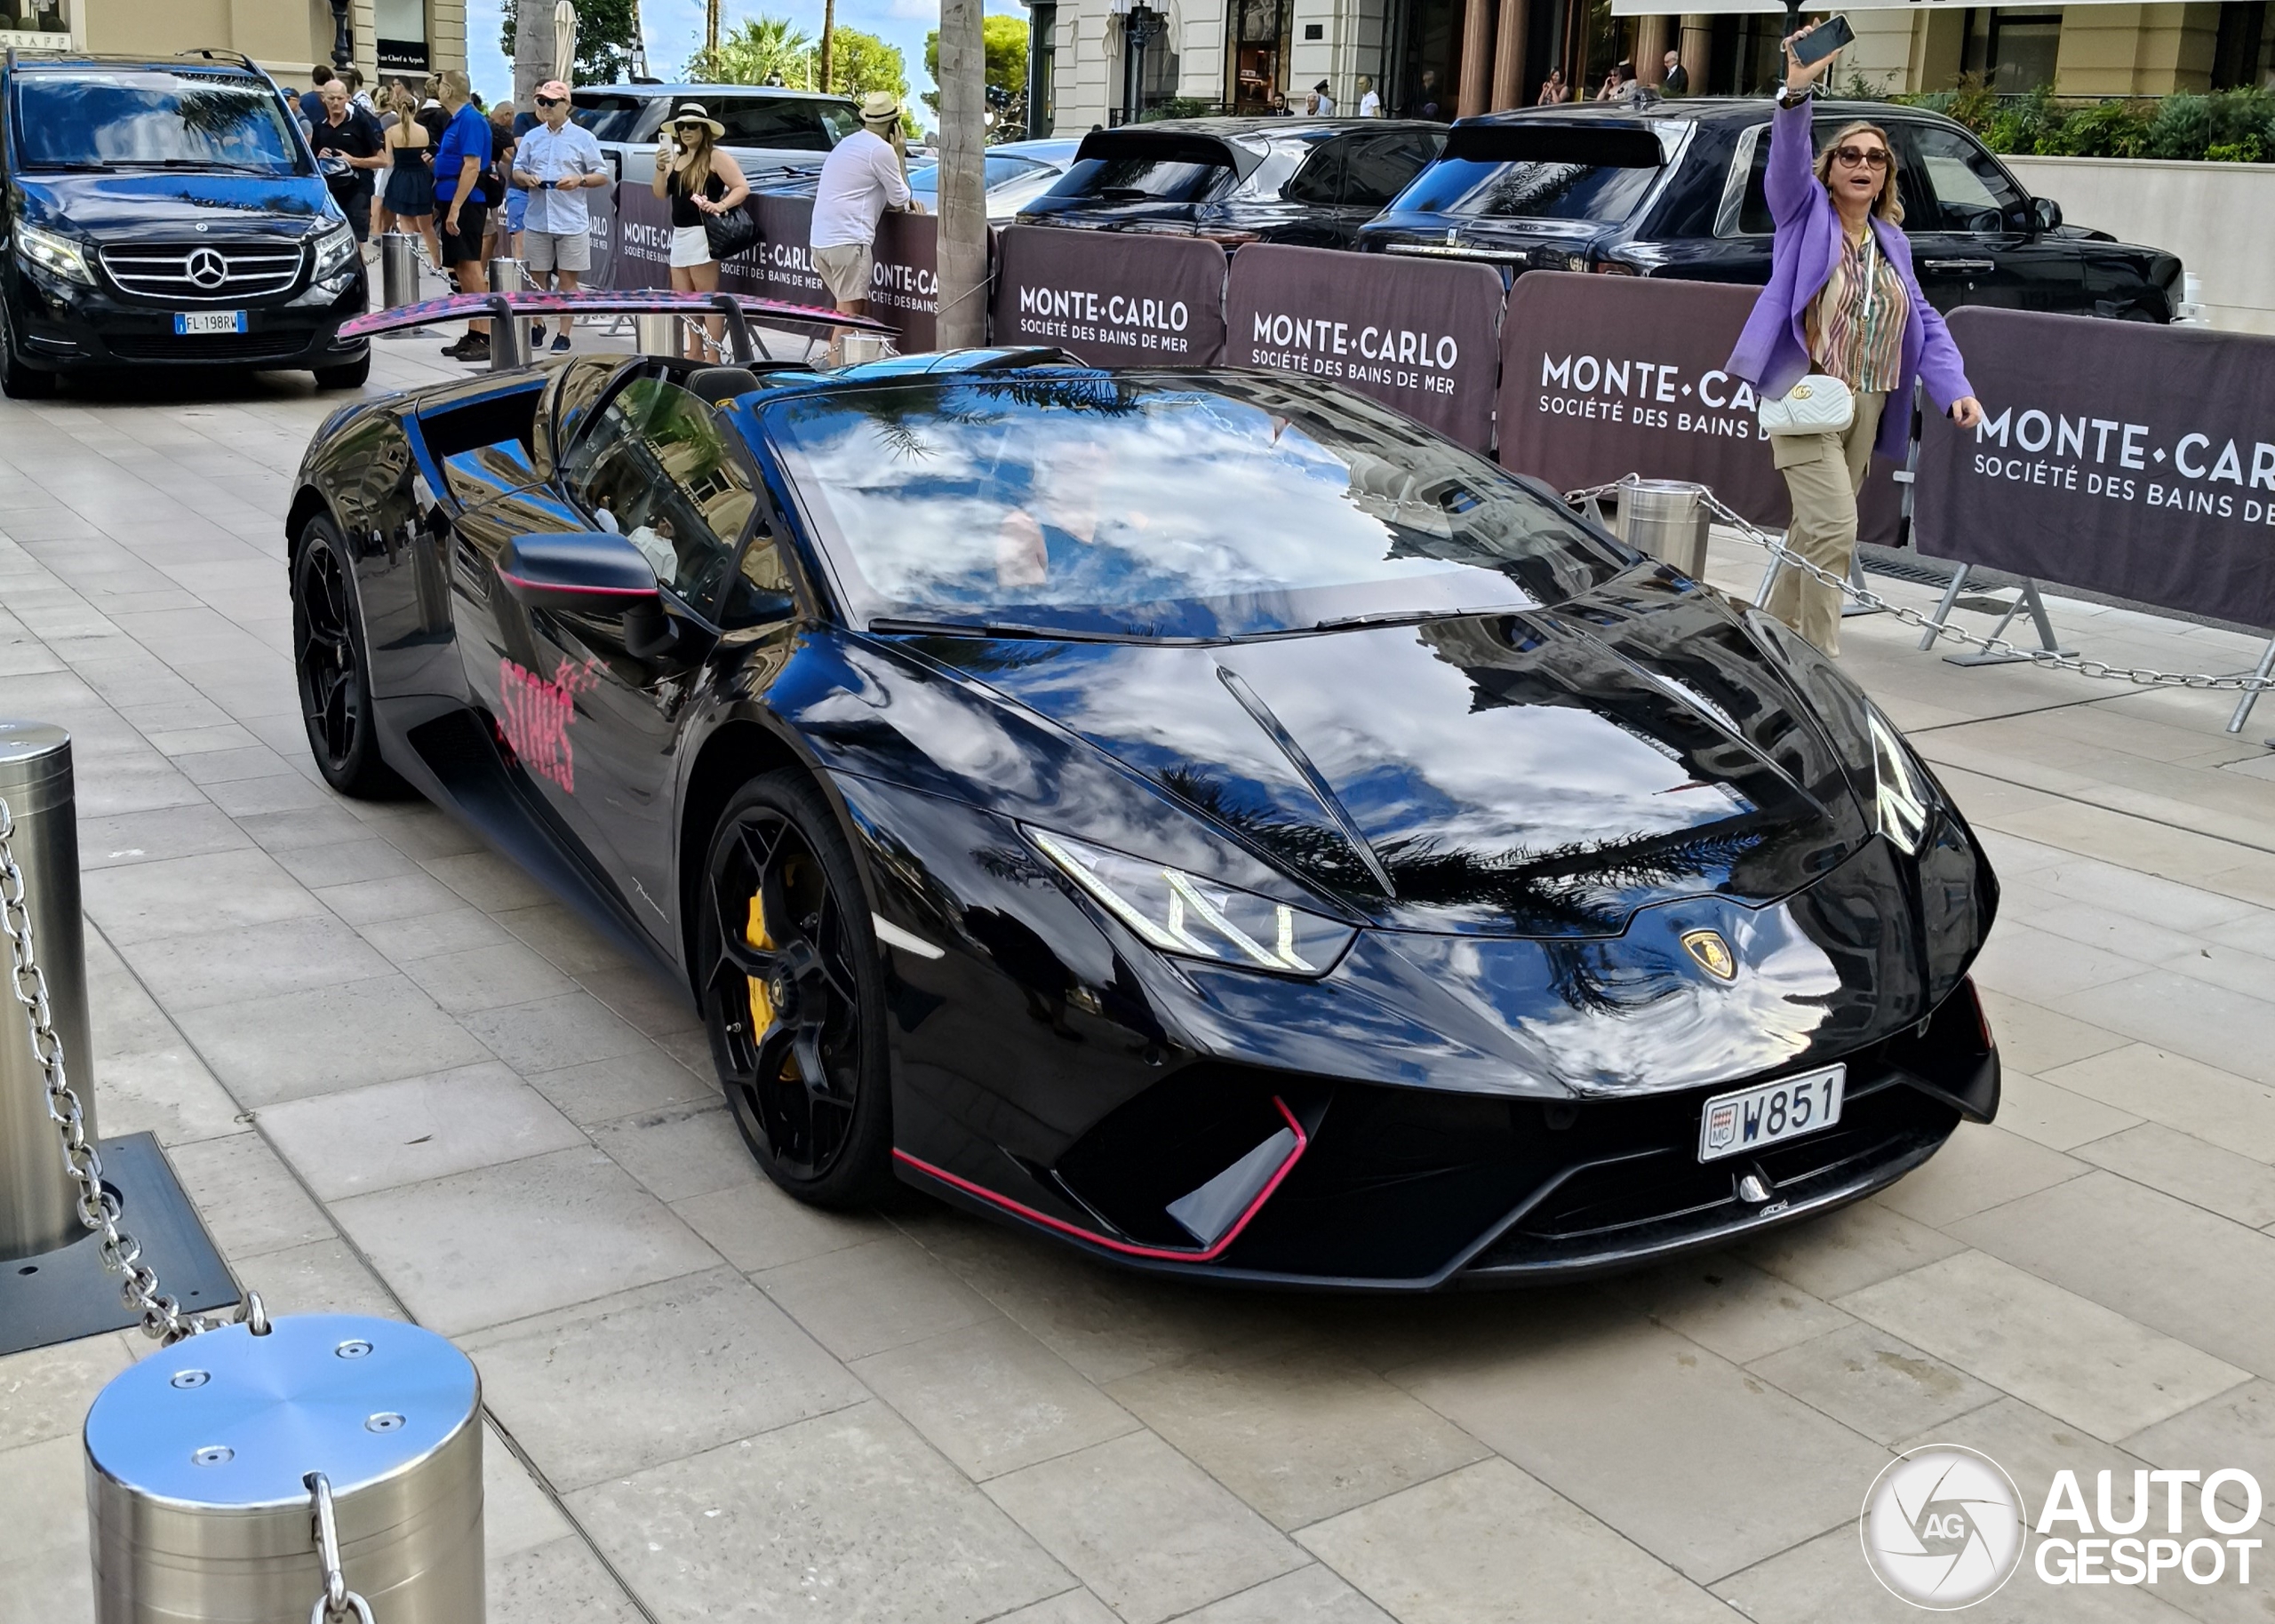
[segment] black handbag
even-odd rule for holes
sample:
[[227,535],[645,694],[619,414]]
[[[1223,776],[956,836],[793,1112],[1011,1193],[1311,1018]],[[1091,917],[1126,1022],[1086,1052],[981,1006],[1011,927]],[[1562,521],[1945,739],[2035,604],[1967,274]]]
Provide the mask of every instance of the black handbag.
[[705,215],[704,227],[713,260],[722,262],[750,250],[757,242],[759,235],[758,222],[745,208],[739,207],[720,213]]

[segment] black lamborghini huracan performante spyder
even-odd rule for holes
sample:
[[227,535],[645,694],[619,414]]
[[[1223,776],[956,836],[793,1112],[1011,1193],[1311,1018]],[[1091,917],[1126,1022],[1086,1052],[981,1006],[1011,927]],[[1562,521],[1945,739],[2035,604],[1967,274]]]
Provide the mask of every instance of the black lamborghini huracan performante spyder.
[[288,526],[299,681],[315,760],[345,794],[418,791],[452,810],[698,1001],[727,1100],[760,1167],[803,1199],[848,1204],[898,1179],[1134,1267],[1252,1283],[1407,1289],[1576,1276],[1741,1237],[1885,1187],[1998,1106],[1999,1062],[1967,971],[1992,920],[1997,885],[1964,820],[1889,722],[1833,667],[1771,620],[1622,546],[1558,497],[1329,384],[1258,370],[1097,371],[1050,352],[959,352],[825,372],[588,354],[371,401],[330,420],[305,458]]

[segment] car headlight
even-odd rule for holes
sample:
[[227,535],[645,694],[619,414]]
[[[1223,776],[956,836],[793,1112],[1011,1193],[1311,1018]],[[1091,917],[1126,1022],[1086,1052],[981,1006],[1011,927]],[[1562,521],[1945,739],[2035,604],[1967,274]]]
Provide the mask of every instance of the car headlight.
[[1026,835],[1067,877],[1155,950],[1169,954],[1305,977],[1326,974],[1356,934],[1354,928],[1305,910],[1177,869],[1030,828]]
[[1872,747],[1875,784],[1875,813],[1879,832],[1908,855],[1919,854],[1936,797],[1925,772],[1891,724],[1874,707],[1865,707],[1866,728]]
[[320,281],[347,267],[356,259],[357,247],[352,229],[343,221],[315,239],[314,245],[315,260],[313,278]]
[[92,286],[95,281],[80,245],[67,237],[19,223],[15,235],[18,253],[30,264],[56,276]]

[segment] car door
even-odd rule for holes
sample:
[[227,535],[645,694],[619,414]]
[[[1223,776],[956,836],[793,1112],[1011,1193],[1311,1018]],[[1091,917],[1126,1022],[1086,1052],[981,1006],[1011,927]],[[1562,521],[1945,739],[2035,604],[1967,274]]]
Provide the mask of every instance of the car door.
[[667,378],[643,374],[614,391],[563,456],[559,487],[584,528],[613,530],[628,537],[656,570],[667,625],[649,613],[534,611],[530,619],[547,666],[522,679],[530,704],[562,713],[574,738],[547,788],[647,928],[671,948],[673,872],[670,792],[679,736],[720,628],[715,614],[748,618],[748,590],[730,591],[735,562],[754,520],[758,500],[738,435],[706,402]]
[[2029,200],[1992,155],[1963,130],[1942,125],[1896,120],[1890,128],[1910,181],[1904,198],[1916,274],[1930,303],[1945,311],[1964,303],[2050,311],[2076,309],[2082,297],[2082,266],[2073,248],[2036,231]]

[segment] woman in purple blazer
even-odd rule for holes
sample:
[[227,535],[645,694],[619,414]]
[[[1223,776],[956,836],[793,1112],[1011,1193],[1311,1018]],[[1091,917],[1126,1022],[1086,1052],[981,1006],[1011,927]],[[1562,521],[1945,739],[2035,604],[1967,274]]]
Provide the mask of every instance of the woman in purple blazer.
[[[1858,534],[1856,501],[1873,450],[1897,459],[1904,455],[1914,381],[1964,430],[1980,421],[1983,413],[1942,317],[1926,299],[1913,274],[1891,147],[1885,131],[1868,123],[1848,123],[1812,163],[1811,94],[1839,53],[1806,67],[1798,62],[1787,41],[1785,81],[1773,120],[1765,191],[1775,225],[1771,275],[1727,365],[1730,374],[1749,380],[1761,399],[1780,400],[1807,374],[1836,376],[1852,390],[1856,410],[1847,431],[1773,436],[1772,454],[1787,483],[1793,513],[1785,541],[1796,555],[1839,577],[1848,573]],[[1840,600],[1839,591],[1797,569],[1786,569],[1773,585],[1768,609],[1828,655],[1837,654]]]

